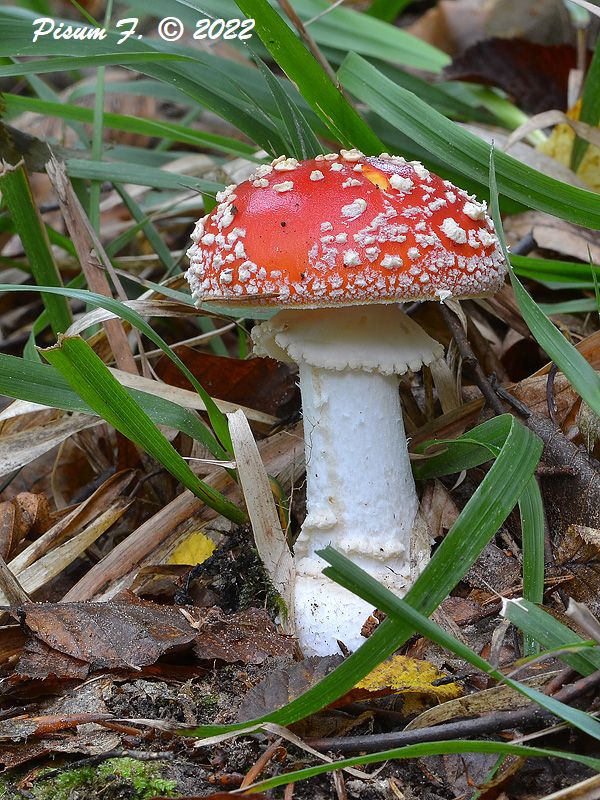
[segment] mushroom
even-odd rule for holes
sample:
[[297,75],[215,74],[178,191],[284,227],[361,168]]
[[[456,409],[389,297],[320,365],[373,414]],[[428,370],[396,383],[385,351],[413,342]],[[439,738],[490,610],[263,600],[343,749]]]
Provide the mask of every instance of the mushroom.
[[227,304],[284,309],[252,330],[255,352],[298,364],[302,399],[307,473],[307,515],[295,545],[296,580],[294,610],[300,644],[306,654],[336,653],[338,639],[353,650],[361,644],[361,626],[371,610],[366,603],[322,575],[323,563],[314,552],[330,543],[395,592],[403,594],[415,576],[416,554],[411,552],[411,533],[419,503],[409,461],[398,387],[399,376],[434,362],[444,349],[398,306],[406,301],[475,297],[496,291],[503,282],[506,264],[485,205],[416,162],[385,154],[371,158],[354,149],[301,162],[282,156],[258,168],[252,178],[217,195],[218,207],[195,226],[187,276],[196,302],[217,301]]

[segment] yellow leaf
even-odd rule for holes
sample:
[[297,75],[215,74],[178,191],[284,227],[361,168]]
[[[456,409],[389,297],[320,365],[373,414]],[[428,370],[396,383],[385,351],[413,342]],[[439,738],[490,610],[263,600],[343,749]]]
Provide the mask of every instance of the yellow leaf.
[[411,716],[431,706],[459,697],[464,693],[460,684],[453,682],[435,686],[432,682],[448,677],[447,673],[441,671],[431,663],[423,660],[412,659],[404,656],[394,656],[381,664],[356,685],[342,700],[347,703],[393,694],[402,695],[402,710],[407,716]]
[[193,532],[183,541],[178,545],[169,558],[168,563],[172,565],[194,565],[202,563],[210,557],[216,548],[215,544],[211,539],[201,532]]
[[[567,124],[562,123],[555,126],[547,141],[539,145],[538,149],[566,166],[570,166],[571,152],[575,136],[573,129]],[[578,176],[596,191],[600,193],[600,148],[589,144],[585,155],[577,172]],[[581,103],[580,101],[566,113],[573,120],[579,118]]]

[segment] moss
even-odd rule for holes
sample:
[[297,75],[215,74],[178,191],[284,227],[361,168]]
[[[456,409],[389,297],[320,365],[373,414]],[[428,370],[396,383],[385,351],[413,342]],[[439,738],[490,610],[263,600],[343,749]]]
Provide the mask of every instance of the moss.
[[63,772],[50,779],[33,785],[30,796],[38,800],[83,800],[95,795],[101,794],[103,800],[144,800],[159,795],[175,795],[176,781],[163,779],[160,775],[160,764],[155,762],[142,762],[129,758],[118,758],[108,760],[96,767],[83,767]]

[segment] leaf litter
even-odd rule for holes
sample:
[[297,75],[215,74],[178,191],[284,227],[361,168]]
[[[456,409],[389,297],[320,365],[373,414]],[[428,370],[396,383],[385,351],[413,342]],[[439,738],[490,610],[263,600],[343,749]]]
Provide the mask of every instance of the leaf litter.
[[[518,708],[523,699],[472,672],[470,666],[422,638],[414,638],[337,703],[295,724],[287,739],[276,727],[198,748],[175,732],[201,724],[242,722],[278,708],[304,692],[344,661],[345,655],[300,660],[294,641],[283,629],[287,585],[292,576],[288,546],[303,519],[302,434],[295,372],[283,364],[245,357],[244,320],[211,341],[177,347],[178,354],[225,411],[244,406],[251,427],[238,434],[250,476],[242,492],[206,452],[172,429],[168,435],[180,451],[201,459],[208,481],[234,502],[247,504],[253,526],[232,526],[158,470],[157,464],[86,415],[54,415],[35,407],[16,407],[2,418],[4,475],[21,468],[0,502],[0,553],[32,600],[4,609],[0,630],[1,761],[6,769],[29,764],[34,787],[39,765],[57,760],[65,771],[85,757],[102,758],[118,751],[161,755],[178,763],[178,791],[187,798],[264,797],[240,791],[253,779],[313,763],[303,739],[360,735],[421,728]],[[491,301],[468,301],[462,310],[474,356],[531,413],[526,422],[546,444],[538,475],[546,501],[547,567],[543,608],[566,622],[569,596],[584,604],[571,619],[579,629],[597,615],[600,487],[594,420],[561,374],[549,376],[551,368],[526,327],[510,286]],[[521,640],[497,620],[502,599],[522,594],[522,530],[513,513],[433,619],[507,671],[517,667],[531,686],[544,687],[561,675],[552,656],[524,669]],[[339,776],[296,785],[289,797],[382,800],[403,796],[429,799],[467,796],[478,787],[482,798],[518,797],[517,783],[549,792],[557,788],[558,778],[539,779],[532,761],[508,760],[493,780],[489,776],[494,760],[479,753],[388,765],[370,781]],[[552,107],[559,105],[572,52],[548,71],[522,66],[558,50],[490,38],[504,25],[502,3],[487,3],[484,18],[473,13],[473,2],[454,2],[455,18],[448,19],[449,4],[441,0],[428,16],[421,35],[443,36],[459,52],[451,68],[512,89],[522,108],[539,105],[539,89],[553,79]],[[411,375],[402,382],[402,394],[414,446],[434,436],[453,438],[488,416],[469,362],[457,354],[423,383]],[[596,260],[597,236],[584,229],[529,210],[506,217],[506,230],[514,245],[530,234],[535,240],[535,258]],[[439,545],[488,470],[483,465],[453,476],[437,478],[422,485],[423,539]],[[152,390],[151,370],[165,382],[157,392],[188,408],[204,408],[168,359],[148,357],[152,367],[138,383]],[[600,341],[591,321],[572,314],[552,317],[596,369],[600,368]],[[182,250],[196,205],[183,220],[159,209],[157,219],[173,254]],[[555,29],[551,10],[538,17],[526,8],[513,21],[519,33]],[[103,222],[119,233],[125,231],[120,197],[113,191],[103,203]],[[417,310],[431,333],[450,346],[451,338],[437,309]],[[198,331],[183,314],[156,324],[184,341]],[[130,246],[131,270],[142,271],[149,244],[139,235]],[[571,299],[573,290],[535,284],[536,300]],[[546,152],[561,162],[561,176],[569,173],[563,143],[552,136]],[[90,232],[82,225],[77,244],[89,271]],[[205,155],[195,165],[213,178],[224,168]],[[103,332],[89,339],[105,360],[112,356]],[[365,637],[380,625],[384,615],[374,609]],[[81,221],[83,213],[71,197],[64,210]],[[536,163],[533,149],[520,142],[524,161]],[[144,204],[148,190],[129,187],[135,199]],[[129,368],[133,365],[123,337],[118,346]],[[7,326],[8,337],[17,340],[21,328]],[[153,314],[159,304],[148,299],[142,307]],[[20,324],[22,311],[12,308],[10,319]],[[15,238],[4,254],[20,253]],[[152,114],[165,109],[152,98]],[[581,777],[566,767],[563,776]]]

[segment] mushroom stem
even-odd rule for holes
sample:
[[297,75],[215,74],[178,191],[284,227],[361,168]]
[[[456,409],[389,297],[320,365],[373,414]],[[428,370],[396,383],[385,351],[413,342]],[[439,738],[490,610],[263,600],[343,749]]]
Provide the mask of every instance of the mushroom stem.
[[322,575],[324,563],[314,552],[330,543],[394,592],[404,592],[414,570],[411,561],[411,532],[418,504],[407,448],[398,388],[398,375],[432,361],[441,354],[441,346],[395,306],[369,306],[282,313],[252,331],[258,350],[298,362],[303,409],[307,478],[307,516],[295,546],[296,569],[295,612],[299,642],[306,654],[327,654],[336,652],[338,639],[354,650],[364,641],[359,632],[372,607]]
[[330,543],[395,592],[405,590],[410,577],[410,537],[418,503],[408,455],[396,376],[366,373],[357,370],[337,371],[300,364],[300,375],[305,433],[307,496],[307,515],[295,545],[296,569],[295,611],[299,638],[302,648],[320,654],[336,652],[338,638],[353,650],[363,642],[359,629],[373,608],[359,598],[336,586],[322,575],[323,561],[314,555],[315,551]]

